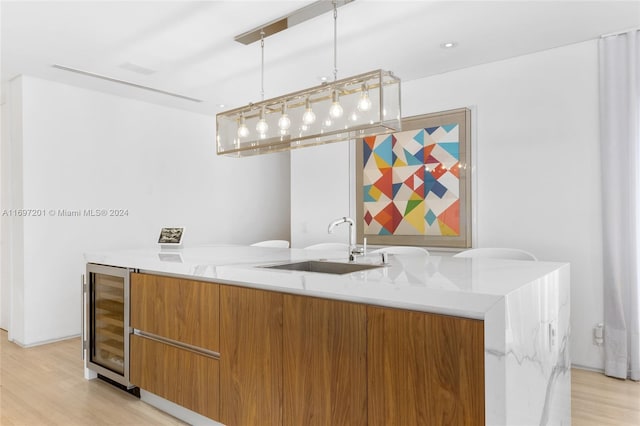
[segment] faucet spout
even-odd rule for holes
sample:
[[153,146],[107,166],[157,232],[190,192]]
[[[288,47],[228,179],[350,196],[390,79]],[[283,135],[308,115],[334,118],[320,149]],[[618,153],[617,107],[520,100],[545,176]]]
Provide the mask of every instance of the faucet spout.
[[349,237],[349,260],[351,261],[355,260],[354,255],[357,251],[356,246],[356,231],[355,224],[354,220],[348,217],[343,217],[335,220],[330,223],[328,227],[328,233],[333,233],[334,228],[339,225],[343,223],[348,223],[350,228]]
[[350,219],[346,217],[342,217],[331,222],[328,226],[328,233],[331,234],[336,226],[341,224],[347,222],[347,219],[351,220]]

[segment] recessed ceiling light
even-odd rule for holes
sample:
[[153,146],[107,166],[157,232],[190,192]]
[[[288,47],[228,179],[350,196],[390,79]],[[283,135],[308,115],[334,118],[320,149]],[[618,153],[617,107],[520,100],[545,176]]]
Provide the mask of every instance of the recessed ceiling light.
[[226,104],[220,103],[216,106],[218,106],[218,108],[225,108],[226,106]]
[[449,41],[451,42],[445,42],[441,44],[440,43],[440,47],[445,49],[449,49],[453,48],[457,46],[457,43],[455,42]]

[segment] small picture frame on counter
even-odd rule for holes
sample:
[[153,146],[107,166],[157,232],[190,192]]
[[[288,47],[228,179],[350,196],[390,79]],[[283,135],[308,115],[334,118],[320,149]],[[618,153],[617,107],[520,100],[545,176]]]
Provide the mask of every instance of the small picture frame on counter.
[[162,249],[177,249],[182,248],[182,242],[185,229],[184,227],[163,227],[161,230],[160,235],[158,239],[158,243]]

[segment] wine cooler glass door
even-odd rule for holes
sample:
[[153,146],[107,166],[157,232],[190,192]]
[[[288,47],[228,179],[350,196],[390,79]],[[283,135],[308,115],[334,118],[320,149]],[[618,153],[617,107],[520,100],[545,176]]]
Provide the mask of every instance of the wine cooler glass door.
[[98,265],[90,265],[94,271],[88,271],[90,307],[89,312],[90,319],[89,326],[89,369],[92,365],[103,368],[95,368],[99,374],[102,374],[125,385],[128,385],[128,340],[129,336],[128,309],[129,270],[124,268],[105,267]]

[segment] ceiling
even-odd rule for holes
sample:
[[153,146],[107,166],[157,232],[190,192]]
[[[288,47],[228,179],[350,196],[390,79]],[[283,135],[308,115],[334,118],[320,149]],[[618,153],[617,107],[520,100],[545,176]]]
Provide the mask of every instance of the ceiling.
[[[310,3],[306,1],[67,1],[3,1],[0,6],[1,22],[1,75],[3,84],[20,73],[160,104],[213,115],[217,112],[260,100],[260,42],[244,45],[234,41],[235,36],[278,18]],[[593,39],[602,35],[640,27],[640,1],[397,1],[357,0],[338,8],[338,79],[380,68],[390,70],[405,81]],[[333,76],[333,14],[329,12],[266,38],[264,82],[265,99],[320,84],[321,76]],[[197,102],[53,68],[54,63],[201,100]],[[451,40],[458,45],[446,50],[440,45]]]

